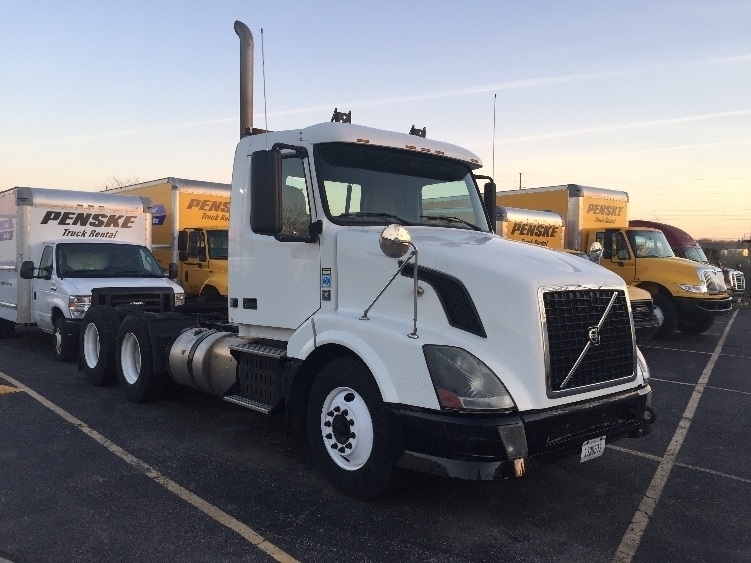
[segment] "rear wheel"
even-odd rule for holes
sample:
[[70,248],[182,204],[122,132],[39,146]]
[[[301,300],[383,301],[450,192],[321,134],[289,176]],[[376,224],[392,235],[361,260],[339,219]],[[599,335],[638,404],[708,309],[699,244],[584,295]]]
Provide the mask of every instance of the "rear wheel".
[[84,373],[85,378],[93,385],[100,386],[114,384],[117,378],[115,363],[116,343],[120,316],[115,308],[107,306],[91,307],[85,314],[82,335],[80,339],[80,368]]
[[199,296],[199,301],[203,303],[207,303],[216,304],[223,302],[225,299],[219,292],[217,289],[211,286],[206,286],[208,287],[203,288]]
[[78,344],[73,336],[65,332],[65,317],[60,317],[55,322],[53,332],[55,355],[56,359],[61,362],[66,362],[73,361],[77,358],[78,352]]
[[677,310],[671,298],[659,293],[653,296],[653,301],[655,306],[661,309],[663,316],[663,322],[652,338],[656,340],[664,338],[674,331],[678,322],[678,315]]
[[166,373],[156,373],[153,369],[153,359],[152,348],[147,326],[148,321],[155,316],[146,312],[127,316],[120,327],[117,337],[116,350],[116,366],[119,382],[129,400],[138,403],[146,402],[163,396],[168,387],[168,377]]
[[394,481],[397,457],[397,438],[389,422],[389,418],[378,388],[369,371],[359,359],[349,356],[333,359],[322,368],[313,383],[308,404],[307,423],[309,443],[318,466],[332,484],[346,494],[363,500],[380,496],[390,489]]
[[697,319],[687,320],[681,320],[677,325],[677,330],[686,334],[700,334],[705,332],[713,326],[715,318],[711,316],[705,316]]

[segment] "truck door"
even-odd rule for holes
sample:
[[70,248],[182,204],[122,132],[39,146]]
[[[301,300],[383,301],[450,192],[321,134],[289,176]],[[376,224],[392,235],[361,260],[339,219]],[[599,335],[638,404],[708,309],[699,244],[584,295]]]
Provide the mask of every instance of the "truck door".
[[596,233],[596,240],[602,244],[604,250],[601,265],[619,275],[628,284],[633,284],[635,276],[635,258],[628,245],[627,240],[622,231],[614,230],[602,231]]
[[53,251],[54,249],[52,245],[46,245],[43,250],[38,267],[40,269],[36,272],[36,276],[32,281],[32,309],[34,322],[42,329],[46,331],[52,331],[53,327],[52,322],[52,305],[58,296],[57,287],[58,282],[53,270]]
[[187,256],[183,266],[183,287],[186,293],[198,295],[204,283],[210,275],[208,265],[206,234],[203,229],[186,229],[188,237],[188,243]]

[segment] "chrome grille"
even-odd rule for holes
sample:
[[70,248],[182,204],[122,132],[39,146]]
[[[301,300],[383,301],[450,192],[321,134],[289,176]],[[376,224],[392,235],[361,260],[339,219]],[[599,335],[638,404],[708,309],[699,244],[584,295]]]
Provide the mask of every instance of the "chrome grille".
[[734,271],[730,273],[730,278],[731,286],[732,290],[738,292],[745,291],[745,278],[743,272],[739,271]]
[[[548,392],[555,395],[582,392],[584,387],[605,386],[616,380],[634,377],[634,351],[631,320],[625,291],[613,289],[575,289],[543,292],[543,304],[545,312],[548,361]],[[611,311],[605,314],[612,299]]]
[[714,270],[703,270],[703,280],[706,285],[709,294],[717,294],[726,292],[727,288],[721,273]]
[[106,288],[94,288],[92,291],[92,305],[107,305],[115,307],[122,305],[135,305],[139,307],[144,311],[155,312],[168,312],[174,310],[174,292],[168,288],[121,288],[110,287]]
[[635,323],[649,321],[653,318],[654,314],[653,302],[650,300],[631,301],[632,315]]

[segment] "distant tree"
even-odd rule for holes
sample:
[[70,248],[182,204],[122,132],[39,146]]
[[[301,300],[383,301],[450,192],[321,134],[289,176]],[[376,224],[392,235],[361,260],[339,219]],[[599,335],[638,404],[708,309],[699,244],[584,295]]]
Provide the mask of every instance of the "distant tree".
[[139,183],[140,179],[137,177],[130,177],[122,179],[115,176],[111,176],[107,181],[105,181],[101,187],[102,190],[108,190],[121,187]]

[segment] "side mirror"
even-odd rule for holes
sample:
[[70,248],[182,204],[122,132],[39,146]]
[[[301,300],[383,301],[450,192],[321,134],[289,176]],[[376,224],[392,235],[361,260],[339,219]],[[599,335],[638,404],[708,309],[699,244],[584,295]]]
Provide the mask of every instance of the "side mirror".
[[403,226],[396,224],[391,224],[384,228],[380,236],[379,242],[382,252],[388,257],[397,259],[402,257],[408,252],[411,241],[410,233]]
[[178,256],[178,260],[182,262],[186,261],[188,258],[188,256],[187,251],[179,251]]
[[178,234],[178,239],[177,244],[179,252],[187,252],[188,248],[188,235],[187,231],[180,231]]
[[491,181],[484,185],[484,190],[483,194],[484,204],[490,224],[491,231],[496,233],[496,184]]
[[588,253],[589,260],[595,263],[600,264],[603,254],[603,247],[601,243],[595,241],[590,245]]
[[283,229],[282,220],[282,158],[281,151],[277,149],[255,151],[251,156],[250,197],[251,201],[250,220],[251,229],[256,233],[273,235],[281,233]]
[[612,259],[613,255],[612,251],[613,245],[612,232],[605,231],[604,235],[604,239],[602,259]]
[[176,263],[170,263],[168,266],[168,278],[171,279],[175,279],[179,276],[178,267]]
[[19,274],[22,279],[32,279],[34,276],[34,265],[33,261],[24,261],[21,265]]

